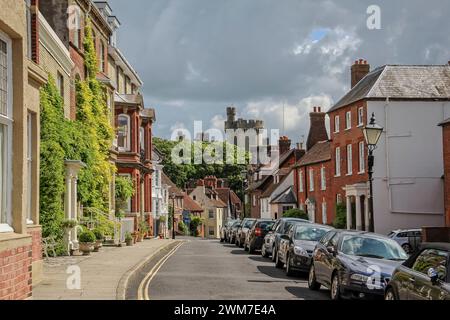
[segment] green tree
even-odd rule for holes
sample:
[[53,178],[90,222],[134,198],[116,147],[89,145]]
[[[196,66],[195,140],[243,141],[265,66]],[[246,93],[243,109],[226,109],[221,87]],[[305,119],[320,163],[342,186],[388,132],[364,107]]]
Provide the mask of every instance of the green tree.
[[338,229],[345,229],[347,226],[347,220],[346,205],[344,204],[337,204],[336,207],[336,214],[335,219],[332,226]]
[[283,213],[283,217],[292,218],[296,218],[300,219],[309,220],[308,214],[303,211],[304,210],[296,209],[291,209]]

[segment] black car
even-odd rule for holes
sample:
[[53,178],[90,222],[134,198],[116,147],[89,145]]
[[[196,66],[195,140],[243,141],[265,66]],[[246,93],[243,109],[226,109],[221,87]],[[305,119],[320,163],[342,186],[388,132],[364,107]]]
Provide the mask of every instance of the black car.
[[229,227],[227,241],[232,244],[235,244],[236,241],[237,231],[240,226],[242,222],[240,220],[236,220],[230,228]]
[[404,263],[396,269],[391,280],[386,288],[385,299],[388,300],[450,300],[450,243],[428,243],[421,246],[420,250]]
[[353,231],[333,230],[326,234],[320,241],[314,250],[313,259],[309,274],[308,285],[311,290],[318,290],[322,284],[331,290],[331,299],[336,300],[342,298],[382,298],[387,284],[390,280],[395,269],[409,257],[397,242],[385,236],[365,232]]
[[261,251],[262,257],[267,257],[272,256],[272,261],[275,261],[279,243],[281,238],[281,235],[285,235],[289,229],[292,224],[299,223],[311,223],[307,220],[295,218],[282,218],[277,220],[272,229],[266,236],[264,239],[263,245]]
[[333,229],[332,227],[316,224],[303,224],[299,223],[292,226],[289,230],[287,235],[283,235],[282,234],[276,262],[276,267],[281,268],[285,265],[286,267],[286,273],[289,277],[297,271],[309,272],[311,264],[313,252],[317,244],[323,236]]
[[263,244],[264,238],[271,229],[276,222],[273,220],[261,219],[256,221],[256,222],[247,234],[246,240],[244,244],[244,249],[249,251],[250,255],[251,254],[258,250],[261,250]]
[[243,248],[246,237],[247,232],[250,230],[256,221],[256,219],[250,218],[245,218],[242,222],[239,228],[237,229],[236,242],[235,241],[236,246]]

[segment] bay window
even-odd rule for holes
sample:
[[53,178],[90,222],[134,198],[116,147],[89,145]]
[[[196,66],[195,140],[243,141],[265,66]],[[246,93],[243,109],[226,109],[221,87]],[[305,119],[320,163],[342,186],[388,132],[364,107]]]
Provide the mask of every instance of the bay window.
[[11,177],[12,147],[12,125],[13,121],[12,116],[12,67],[11,40],[4,34],[0,32],[0,232],[11,232],[14,230],[8,225],[11,225],[11,211],[10,206],[11,188],[12,182],[10,181]]
[[123,151],[122,152],[131,150],[131,133],[130,118],[127,114],[122,114],[118,116],[118,143],[119,151]]

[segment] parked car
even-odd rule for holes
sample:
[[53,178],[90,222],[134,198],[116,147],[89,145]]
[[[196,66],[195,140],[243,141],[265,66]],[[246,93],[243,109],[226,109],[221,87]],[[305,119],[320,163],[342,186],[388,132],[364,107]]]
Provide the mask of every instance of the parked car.
[[244,245],[244,249],[249,251],[250,255],[251,254],[258,250],[261,250],[264,239],[266,235],[271,229],[275,222],[274,220],[261,219],[256,221],[256,222],[251,229],[247,234],[246,239]]
[[236,241],[237,231],[240,226],[242,222],[241,220],[237,220],[235,221],[234,221],[233,225],[229,228],[228,233],[228,242],[232,244],[235,244]]
[[287,234],[281,236],[280,244],[275,263],[277,268],[282,268],[285,264],[286,268],[286,275],[291,276],[297,271],[303,271],[308,272],[311,265],[313,252],[317,244],[323,236],[333,229],[332,227],[316,224],[302,224],[298,223],[291,226]]
[[396,269],[386,289],[385,296],[385,300],[450,300],[450,243],[428,243],[422,245],[418,252]]
[[231,227],[235,222],[235,220],[230,220],[222,226],[220,232],[220,241],[223,242],[227,242],[228,236],[228,232]]
[[241,226],[238,228],[237,232],[236,246],[240,247],[244,247],[244,244],[246,236],[247,233],[254,224],[256,221],[256,219],[250,218],[245,218],[242,222]]
[[294,218],[280,218],[276,222],[272,228],[268,233],[264,239],[263,245],[261,251],[262,257],[268,257],[272,256],[272,261],[275,261],[276,256],[276,252],[278,249],[278,245],[280,240],[280,236],[287,233],[290,226],[295,223],[311,223],[307,220]]
[[352,231],[334,230],[327,233],[318,243],[313,254],[313,262],[309,271],[308,284],[310,289],[317,290],[323,285],[331,290],[331,298],[336,301],[342,297],[355,298],[382,298],[387,284],[390,280],[395,269],[409,257],[397,242],[385,236],[359,231]]
[[422,229],[411,229],[409,230],[396,230],[391,232],[388,237],[394,240],[402,246],[406,253],[411,254],[417,250],[418,250],[422,241]]

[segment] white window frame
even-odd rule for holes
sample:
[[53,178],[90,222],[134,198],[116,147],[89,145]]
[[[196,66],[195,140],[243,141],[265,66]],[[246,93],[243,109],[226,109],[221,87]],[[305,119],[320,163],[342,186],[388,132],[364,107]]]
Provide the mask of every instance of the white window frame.
[[309,191],[313,192],[315,188],[314,183],[314,171],[311,167],[311,169],[309,169]]
[[353,174],[353,151],[352,144],[348,144],[346,149],[347,151],[347,175],[349,176]]
[[322,206],[322,224],[324,224],[324,225],[328,223],[327,214],[327,204],[325,200],[326,199],[323,199]]
[[321,169],[321,190],[324,191],[326,190],[326,168],[323,166]]
[[352,116],[351,111],[347,111],[349,112],[346,112],[346,130],[350,130],[352,127]]
[[364,124],[364,109],[365,108],[361,107],[359,108],[358,109],[358,127],[362,127]]
[[126,114],[123,113],[118,116],[118,122],[120,125],[120,121],[121,117],[123,117],[127,118],[128,125],[127,126],[127,136],[125,142],[125,146],[123,147],[120,146],[118,147],[119,151],[123,152],[127,152],[131,151],[131,117],[127,114]]
[[334,119],[334,133],[339,133],[340,131],[340,119],[339,115],[336,115]]
[[337,147],[335,151],[335,175],[336,177],[340,177],[341,175],[341,148],[339,147]]
[[[131,213],[132,209],[132,198],[134,197],[131,197],[128,201],[127,205],[127,209],[126,207],[125,209],[127,213]],[[128,173],[123,173],[125,174],[117,174],[121,177],[128,178],[131,180],[132,180],[132,175]],[[155,203],[155,208],[156,206],[156,201]],[[155,212],[156,214],[156,209]]]
[[100,59],[99,64],[99,68],[101,72],[105,72],[106,68],[106,61],[105,57],[106,53],[104,41],[100,40],[100,48],[99,53]]
[[257,202],[256,195],[253,195],[253,207],[256,207]]
[[359,174],[364,174],[366,169],[365,156],[365,144],[362,140],[360,143],[359,141]]
[[32,203],[33,201],[33,172],[34,174],[33,165],[34,165],[33,160],[33,139],[34,115],[28,111],[27,120],[27,225],[34,225],[33,218],[33,211],[32,213],[33,207]]
[[[0,40],[6,43],[7,53],[7,99],[6,116],[0,114],[0,125],[4,125],[6,137],[4,140],[5,159],[2,160],[6,162],[6,164],[3,169],[2,176],[4,177],[3,181],[3,191],[0,195],[4,204],[4,209],[6,213],[6,221],[0,221],[0,233],[11,232],[15,232],[11,226],[12,224],[11,203],[12,183],[12,149],[13,117],[12,119],[13,92],[12,53],[12,42],[9,36],[0,31]],[[0,210],[4,210],[1,207]]]
[[304,192],[304,174],[303,170],[300,170],[299,175],[299,192]]

